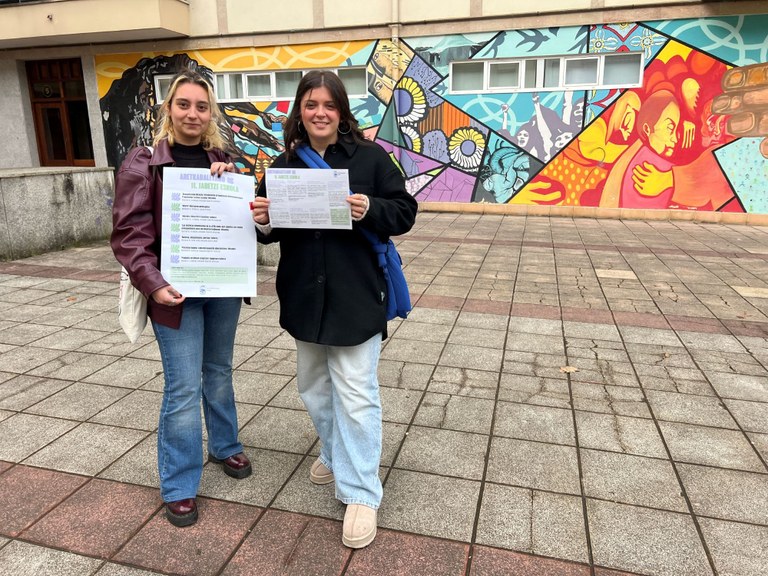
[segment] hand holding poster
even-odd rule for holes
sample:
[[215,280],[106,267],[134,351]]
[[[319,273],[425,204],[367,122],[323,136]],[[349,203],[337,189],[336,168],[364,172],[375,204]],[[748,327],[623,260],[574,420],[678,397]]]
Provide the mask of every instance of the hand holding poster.
[[256,295],[257,247],[256,233],[248,205],[253,196],[254,180],[252,176],[224,172],[222,176],[212,176],[208,169],[178,168],[165,168],[163,175],[163,219],[161,261],[161,272],[166,280],[181,293],[189,297],[247,297]]

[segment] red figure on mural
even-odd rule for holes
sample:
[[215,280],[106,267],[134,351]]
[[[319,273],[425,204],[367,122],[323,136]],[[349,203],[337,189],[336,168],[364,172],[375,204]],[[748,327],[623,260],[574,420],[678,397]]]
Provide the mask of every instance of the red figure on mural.
[[[722,129],[724,119],[712,114],[712,102],[719,90],[720,79],[727,69],[725,65],[703,54],[694,51],[685,59],[677,54],[665,62],[661,59],[654,60],[646,70],[644,88],[638,91],[641,102],[636,128],[635,140],[615,163],[606,179],[599,206],[635,208],[682,208],[702,210],[716,210],[725,208],[734,198],[734,193],[721,171],[713,154],[715,148],[734,139]],[[740,206],[731,204],[729,209],[742,210]]]

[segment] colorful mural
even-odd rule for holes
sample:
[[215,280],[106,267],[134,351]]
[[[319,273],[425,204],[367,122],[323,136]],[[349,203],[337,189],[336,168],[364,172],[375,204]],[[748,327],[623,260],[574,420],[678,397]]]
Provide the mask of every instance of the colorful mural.
[[[150,142],[155,112],[154,76],[192,67],[212,79],[216,73],[354,66],[365,66],[368,72],[368,97],[352,98],[351,107],[368,137],[382,145],[405,175],[408,189],[420,202],[476,202],[662,209],[768,212],[765,184],[768,168],[768,15],[567,27],[400,39],[257,48],[202,50],[192,52],[105,55],[95,58],[109,162],[117,167],[132,145]],[[644,53],[643,86],[622,90],[532,91],[451,94],[450,62],[456,61],[638,52]],[[283,150],[282,129],[291,100],[268,102],[223,102],[224,122],[220,129],[240,169],[260,179],[274,157]]]

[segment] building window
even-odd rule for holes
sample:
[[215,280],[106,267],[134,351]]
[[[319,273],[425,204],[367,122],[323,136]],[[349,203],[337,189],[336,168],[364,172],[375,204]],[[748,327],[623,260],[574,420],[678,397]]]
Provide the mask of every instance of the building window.
[[642,85],[643,57],[643,53],[627,53],[614,55],[604,61],[602,84],[607,87],[638,86]]
[[556,89],[560,87],[562,83],[560,76],[560,59],[555,59],[552,58],[543,60],[543,88]]
[[565,75],[564,82],[565,86],[570,87],[593,86],[598,83],[599,75],[599,62],[598,58],[582,58],[578,59],[568,59],[565,63]]
[[26,63],[26,68],[41,166],[95,166],[85,88],[80,59],[32,61]]
[[156,100],[159,104],[164,101],[167,95],[171,85],[171,82],[175,75],[159,75],[154,77]]
[[[255,72],[228,72],[215,74],[215,87],[217,98],[220,102],[242,101],[261,101],[290,100],[294,98],[299,83],[306,70],[283,70],[281,71]],[[343,81],[350,97],[364,98],[368,96],[367,90],[368,82],[366,67],[347,67],[349,68],[332,69]]]
[[271,78],[269,74],[246,74],[247,84],[247,93],[250,97],[257,98],[267,98],[271,96]]
[[342,68],[335,71],[344,84],[348,94],[350,97],[367,98],[368,94],[368,81],[366,67],[352,67],[348,68]]
[[[285,71],[253,72],[229,72],[216,74],[214,87],[217,98],[220,102],[245,101],[261,101],[290,100],[294,98],[300,79],[307,70],[287,70]],[[350,67],[333,70],[344,83],[350,97],[364,98],[368,96],[367,89],[368,83],[367,72],[364,67]],[[174,75],[155,75],[154,81],[158,104],[162,103],[166,98]]]
[[287,71],[283,72],[274,72],[275,86],[275,95],[277,99],[290,99],[294,97],[300,80],[303,75],[303,71]]
[[451,63],[450,88],[451,93],[479,93],[533,91],[547,91],[581,89],[620,88],[638,87],[642,85],[643,61],[643,53],[629,53],[597,54],[570,56],[549,56],[545,57],[508,60],[476,60]]
[[521,64],[518,62],[491,62],[489,65],[489,89],[515,89],[519,88],[520,82],[520,70]]
[[484,78],[485,62],[457,62],[452,65],[451,84],[451,91],[456,92],[477,92],[484,90]]

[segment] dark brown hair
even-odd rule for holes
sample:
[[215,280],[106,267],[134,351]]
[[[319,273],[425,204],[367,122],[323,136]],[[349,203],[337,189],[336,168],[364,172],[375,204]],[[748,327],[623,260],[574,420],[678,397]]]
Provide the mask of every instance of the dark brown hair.
[[301,103],[304,96],[312,90],[323,86],[327,88],[333,101],[340,113],[339,134],[340,139],[364,140],[363,133],[351,112],[348,96],[344,84],[335,73],[327,70],[313,70],[304,74],[299,83],[294,102],[284,128],[284,139],[287,156],[293,156],[295,146],[300,143],[309,143],[308,135],[301,123]]

